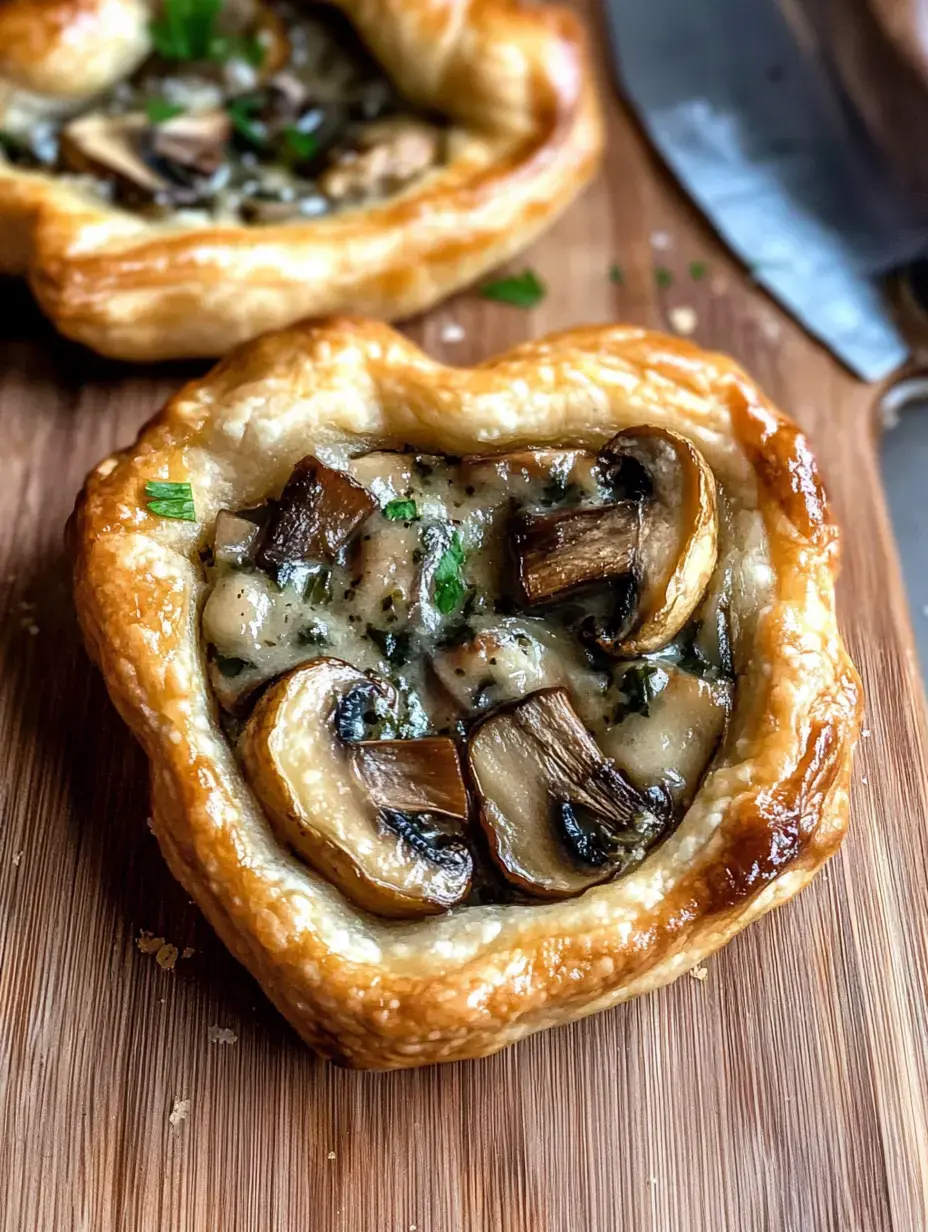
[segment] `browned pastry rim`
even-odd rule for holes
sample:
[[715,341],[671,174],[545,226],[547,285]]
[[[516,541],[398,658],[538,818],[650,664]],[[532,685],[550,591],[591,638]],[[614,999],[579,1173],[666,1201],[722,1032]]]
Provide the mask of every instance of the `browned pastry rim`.
[[[359,1067],[390,1068],[485,1055],[541,1027],[564,1023],[677,978],[757,916],[793,896],[837,848],[846,829],[851,756],[860,721],[862,691],[835,624],[834,600],[839,539],[807,440],[729,359],[631,327],[579,329],[530,343],[471,370],[444,368],[381,323],[338,319],[294,327],[248,344],[177,395],[128,449],[105,460],[89,477],[71,525],[76,561],[76,600],[88,647],[104,673],[113,700],[151,758],[154,829],[170,866],[223,938],[305,1040],[333,1059]],[[570,900],[542,905],[469,907],[413,923],[388,923],[362,913],[277,844],[218,726],[197,629],[205,585],[198,559],[219,508],[247,505],[278,487],[306,450],[358,452],[392,442],[464,456],[546,443],[595,446],[624,426],[660,424],[686,436],[701,450],[737,515],[741,566],[764,597],[750,634],[728,738],[678,829],[631,874]],[[169,522],[147,513],[141,493],[148,479],[192,482],[199,523]]]
[[[381,203],[305,223],[258,226],[157,222],[108,206],[61,179],[0,163],[0,272],[24,274],[45,311],[61,332],[109,355],[131,360],[221,355],[242,341],[310,315],[356,311],[391,320],[425,309],[523,248],[567,205],[596,169],[602,141],[601,122],[584,34],[574,15],[553,7],[525,7],[511,0],[335,0],[409,100],[447,116],[463,137],[448,165]],[[0,7],[0,122],[14,90],[47,106],[92,94],[129,73],[149,48],[145,0],[18,0]]]

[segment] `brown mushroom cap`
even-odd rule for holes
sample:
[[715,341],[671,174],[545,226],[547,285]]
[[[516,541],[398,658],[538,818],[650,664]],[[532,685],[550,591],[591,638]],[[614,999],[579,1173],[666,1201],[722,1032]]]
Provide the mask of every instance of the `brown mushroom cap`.
[[629,483],[641,503],[642,514],[636,566],[637,600],[629,629],[599,637],[603,649],[624,656],[646,653],[664,646],[679,633],[701,600],[716,564],[718,529],[715,479],[702,454],[685,438],[667,429],[647,425],[621,431],[599,453],[600,464],[607,475],[611,472],[618,487]]
[[441,912],[462,901],[469,891],[473,861],[462,835],[467,799],[454,742],[429,737],[421,749],[418,741],[387,741],[380,751],[371,743],[347,744],[339,735],[338,709],[353,691],[377,687],[369,678],[345,662],[325,657],[296,670],[273,685],[260,700],[246,726],[238,746],[245,773],[279,837],[352,900],[376,915],[414,917]]
[[548,898],[566,898],[613,877],[638,862],[666,824],[603,753],[576,714],[565,688],[542,689],[493,713],[476,725],[469,738],[467,752],[470,773],[479,799],[480,819],[494,858],[507,879],[533,895]]
[[138,149],[139,141],[151,126],[147,116],[138,112],[115,116],[93,112],[79,117],[66,125],[62,131],[60,141],[61,158],[66,167],[74,172],[114,179],[127,191],[139,197],[151,199],[170,190],[169,182],[145,162]]

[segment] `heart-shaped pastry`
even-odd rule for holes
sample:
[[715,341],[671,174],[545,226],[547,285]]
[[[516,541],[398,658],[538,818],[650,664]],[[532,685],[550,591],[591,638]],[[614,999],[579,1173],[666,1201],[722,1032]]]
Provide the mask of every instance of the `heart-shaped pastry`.
[[505,0],[334,0],[333,5],[287,0],[14,0],[0,6],[0,272],[25,275],[42,307],[61,332],[108,355],[134,360],[221,355],[242,341],[310,315],[360,311],[391,320],[423,310],[524,248],[567,205],[595,171],[603,138],[583,29],[569,11]]
[[834,621],[838,536],[807,441],[730,360],[637,328],[591,328],[549,336],[470,370],[443,368],[385,325],[343,319],[297,326],[250,343],[177,395],[129,449],[104,461],[89,478],[71,523],[79,619],[114,701],[151,758],[153,828],[170,866],[227,944],[308,1043],[347,1065],[388,1069],[487,1054],[533,1031],[591,1013],[675,979],[765,911],[790,899],[836,849],[846,828],[851,757],[860,722],[862,691]]

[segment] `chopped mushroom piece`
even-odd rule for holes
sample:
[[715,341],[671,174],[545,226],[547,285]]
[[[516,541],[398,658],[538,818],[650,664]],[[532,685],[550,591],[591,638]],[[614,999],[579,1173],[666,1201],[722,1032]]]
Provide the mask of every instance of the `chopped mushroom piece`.
[[558,600],[583,587],[616,579],[632,572],[636,564],[640,529],[640,506],[633,500],[593,508],[547,514],[521,514],[515,519],[512,530],[519,577],[525,600],[531,604]]
[[438,128],[418,121],[398,118],[370,124],[359,133],[359,148],[342,151],[319,179],[320,188],[333,202],[358,201],[398,190],[437,162],[441,156],[442,134]]
[[677,807],[688,807],[723,736],[733,699],[733,683],[729,680],[702,678],[671,663],[657,660],[638,660],[625,667],[617,679],[619,700],[611,722],[599,740],[602,749],[642,792],[658,787],[669,795]]
[[648,847],[661,833],[666,822],[605,756],[574,711],[565,688],[543,689],[488,716],[475,727],[468,742],[468,764],[479,800],[480,818],[494,858],[507,879],[537,897],[566,898],[611,878],[642,860]]
[[600,452],[599,459],[606,480],[612,482],[618,496],[625,496],[641,504],[641,526],[635,571],[637,584],[635,599],[625,626],[602,632],[598,640],[605,650],[623,657],[653,651],[668,643],[685,625],[702,597],[716,564],[718,527],[715,480],[701,453],[684,437],[665,429],[647,425],[619,432]]
[[270,506],[260,506],[255,509],[236,512],[222,509],[217,516],[213,548],[214,557],[217,562],[237,567],[253,563],[255,554],[263,526],[270,513]]
[[61,157],[66,167],[75,172],[114,179],[122,190],[130,196],[150,200],[162,194],[171,194],[172,186],[168,180],[145,162],[139,147],[151,123],[144,114],[136,113],[114,116],[98,113],[90,113],[73,120],[62,130],[60,144]]
[[463,836],[468,800],[453,742],[426,739],[427,749],[415,748],[421,742],[385,742],[392,747],[376,752],[372,744],[347,744],[338,733],[344,729],[339,706],[357,690],[367,696],[374,682],[350,665],[327,657],[295,671],[272,686],[259,702],[242,735],[239,750],[247,776],[279,837],[353,901],[375,914],[408,918],[442,912],[465,899],[472,878],[472,859]]
[[288,565],[316,562],[331,563],[356,528],[376,507],[375,498],[345,472],[328,467],[311,455],[302,459],[293,470],[271,518],[257,554],[259,568],[272,571]]
[[156,157],[205,177],[213,176],[225,162],[231,126],[227,113],[219,110],[183,113],[155,126],[151,141],[152,149]]

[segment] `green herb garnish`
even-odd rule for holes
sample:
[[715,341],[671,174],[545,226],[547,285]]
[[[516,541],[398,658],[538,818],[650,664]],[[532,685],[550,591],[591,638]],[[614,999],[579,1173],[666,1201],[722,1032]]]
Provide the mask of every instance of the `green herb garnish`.
[[302,132],[296,127],[291,125],[284,128],[283,134],[286,152],[295,159],[302,161],[311,159],[319,150],[319,140],[315,134]]
[[196,521],[196,516],[192,490],[190,482],[170,482],[150,481],[145,484],[146,506],[149,512],[163,517],[188,521]]
[[254,36],[228,35],[216,35],[210,40],[208,58],[215,61],[224,62],[235,59],[243,60],[256,68],[260,68],[266,57],[266,48],[259,39]]
[[149,120],[155,124],[161,124],[183,113],[183,107],[161,98],[156,98],[148,101],[144,107]]
[[661,266],[656,268],[654,272],[655,282],[658,288],[663,289],[669,288],[673,283],[673,276],[670,270],[665,267]]
[[415,500],[407,499],[395,499],[388,502],[382,509],[384,515],[388,520],[409,521],[416,520],[418,516],[417,506]]
[[216,22],[224,0],[163,0],[160,16],[151,22],[150,31],[156,51],[164,58],[170,60],[193,61],[213,58]]
[[302,627],[297,633],[296,638],[297,645],[302,646],[320,646],[328,644],[328,640],[327,631],[323,625],[313,624]]
[[434,599],[439,611],[445,614],[452,612],[458,605],[465,594],[466,588],[460,576],[460,571],[465,559],[465,555],[458,532],[454,532],[449,545],[440,558],[434,574]]
[[401,666],[408,662],[410,654],[410,634],[401,632],[397,633],[380,629],[368,623],[366,629],[367,635],[378,648],[389,663],[395,666]]
[[214,660],[217,668],[222,676],[226,678],[234,678],[238,676],[245,670],[253,666],[249,661],[236,657],[228,657],[216,654]]
[[479,294],[484,298],[505,303],[524,308],[531,308],[543,300],[547,292],[546,286],[532,270],[527,269],[520,274],[486,284],[480,288]]
[[625,276],[622,267],[617,263],[613,263],[610,268],[609,275],[610,282],[615,285],[620,286],[624,285],[625,281]]
[[[618,724],[630,715],[649,716],[651,703],[660,692],[666,683],[666,675],[658,665],[650,663],[627,667],[621,679],[620,690],[620,701],[613,718],[613,723]],[[660,677],[665,677],[662,684]]]
[[693,281],[699,281],[704,278],[708,271],[708,267],[705,262],[697,261],[692,261],[689,266],[689,272],[690,276]]
[[253,97],[238,97],[229,102],[226,109],[233,129],[251,145],[258,149],[265,149],[267,145],[267,138],[265,125],[255,118],[255,114],[260,108],[262,104],[260,99]]

